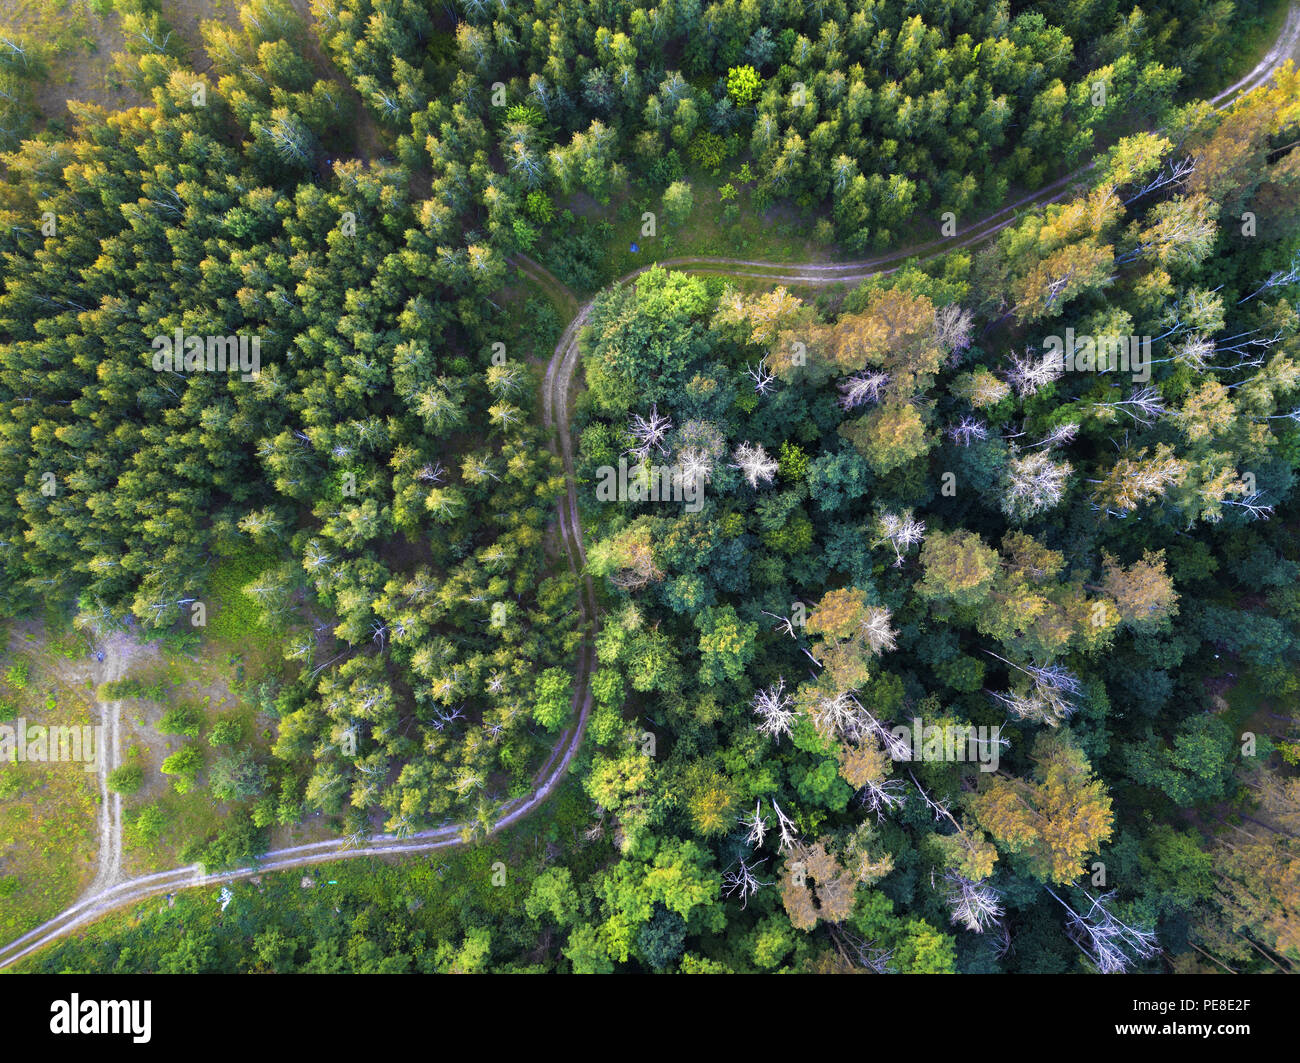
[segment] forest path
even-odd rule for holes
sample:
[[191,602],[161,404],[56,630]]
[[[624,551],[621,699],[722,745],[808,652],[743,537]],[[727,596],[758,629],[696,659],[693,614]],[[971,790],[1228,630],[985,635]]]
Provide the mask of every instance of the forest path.
[[[120,724],[122,701],[99,702],[100,726],[96,763],[100,795],[100,814],[97,873],[95,878],[83,894],[82,899],[96,897],[118,884],[122,876],[123,837],[122,832],[122,796],[108,790],[108,777],[121,763],[121,741]],[[103,653],[103,660],[92,667],[91,676],[96,686],[124,678],[133,643],[129,636],[118,633],[105,640],[99,651]]]
[[[570,566],[582,585],[579,603],[584,635],[575,666],[573,699],[578,714],[575,724],[563,732],[538,775],[539,785],[530,795],[505,803],[488,833],[493,833],[521,819],[542,803],[561,782],[580,746],[592,706],[589,679],[595,656],[596,604],[593,583],[585,573],[585,552],[578,510],[570,425],[573,384],[579,357],[579,337],[596,298],[583,301],[541,265],[521,254],[510,261],[576,312],[560,338],[546,371],[542,392],[544,425],[555,430],[554,442],[565,468],[566,491],[557,508],[558,523]],[[401,837],[379,835],[346,849],[335,839],[269,851],[253,866],[207,875],[196,864],[117,882],[78,901],[59,915],[0,948],[0,969],[8,966],[41,947],[114,910],[146,898],[184,888],[221,884],[265,873],[360,856],[407,855],[463,844],[474,824],[451,824]],[[701,273],[714,273],[809,285],[856,284],[875,274],[892,272],[909,259],[931,258],[990,237],[1015,220],[1020,209],[1049,203],[1066,195],[1090,165],[1004,207],[948,239],[903,249],[874,259],[837,263],[782,263],[714,257],[684,257],[645,265],[612,283],[626,283],[654,265]],[[1209,102],[1222,110],[1242,93],[1265,83],[1277,68],[1300,52],[1300,5],[1293,4],[1275,45],[1248,75]],[[120,797],[112,840],[106,881],[120,877]]]

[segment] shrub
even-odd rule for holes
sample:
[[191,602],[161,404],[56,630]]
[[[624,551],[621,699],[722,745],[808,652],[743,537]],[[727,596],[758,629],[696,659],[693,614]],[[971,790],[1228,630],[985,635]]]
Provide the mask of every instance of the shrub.
[[749,65],[730,68],[727,77],[727,91],[730,98],[737,106],[742,107],[752,104],[761,91],[762,80],[755,69]]
[[189,704],[181,704],[168,710],[159,721],[157,728],[161,734],[177,734],[192,738],[198,738],[202,722],[202,717],[197,708]]
[[676,181],[665,190],[663,197],[663,211],[668,222],[676,227],[682,224],[690,217],[694,204],[693,192],[689,183],[682,181]]
[[160,770],[165,774],[177,776],[175,786],[178,793],[186,793],[191,789],[203,766],[203,758],[201,750],[196,745],[187,745],[164,760]]
[[139,791],[143,783],[143,769],[138,765],[130,764],[121,766],[109,774],[107,782],[108,789],[113,792],[124,795],[132,795]]
[[146,805],[133,815],[127,814],[125,825],[125,831],[128,841],[135,845],[151,846],[159,838],[171,819],[170,813],[160,805]]
[[726,158],[727,146],[726,141],[716,133],[703,131],[696,134],[687,148],[688,154],[698,167],[710,172],[717,172]]
[[258,796],[265,786],[266,770],[262,765],[257,764],[251,751],[243,750],[237,753],[223,755],[214,764],[209,774],[209,786],[213,795],[221,801],[238,801]]
[[554,220],[556,213],[552,202],[548,194],[541,190],[534,190],[529,192],[525,200],[525,211],[531,219],[539,224],[545,225]]
[[215,747],[236,745],[242,737],[243,728],[239,721],[232,719],[224,719],[217,722],[214,726],[208,740],[210,745]]

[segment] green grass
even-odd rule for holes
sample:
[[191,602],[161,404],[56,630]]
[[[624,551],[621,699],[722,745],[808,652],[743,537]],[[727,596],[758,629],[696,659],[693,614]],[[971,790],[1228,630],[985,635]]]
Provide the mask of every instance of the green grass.
[[210,601],[207,619],[208,632],[215,638],[245,644],[251,639],[267,639],[273,633],[265,621],[263,611],[255,599],[244,592],[244,588],[279,560],[275,554],[249,548],[223,559],[214,568],[208,580],[208,597]]
[[[78,896],[93,876],[96,861],[97,775],[79,763],[0,763],[0,940],[8,941],[57,914]],[[87,692],[62,680],[42,667],[42,656],[25,654],[18,662],[11,656],[2,662],[5,673],[16,664],[24,665],[28,678],[22,689],[0,683],[0,701],[11,707],[15,717],[44,726],[81,726],[96,723]]]
[[[751,184],[734,179],[741,162],[733,158],[725,162],[718,177],[699,171],[685,173],[682,179],[691,185],[695,204],[687,220],[673,226],[663,218],[661,190],[647,191],[634,184],[615,196],[607,207],[574,211],[586,214],[592,221],[609,220],[614,234],[606,241],[602,283],[606,283],[648,264],[669,259],[698,256],[801,262],[833,261],[844,255],[835,247],[829,226],[819,226],[816,215],[803,216],[791,207],[779,206],[760,211],[751,203]],[[655,236],[643,235],[643,213],[656,214]],[[736,197],[724,203],[719,190],[729,183],[736,189]],[[637,253],[630,250],[632,243],[639,245]]]

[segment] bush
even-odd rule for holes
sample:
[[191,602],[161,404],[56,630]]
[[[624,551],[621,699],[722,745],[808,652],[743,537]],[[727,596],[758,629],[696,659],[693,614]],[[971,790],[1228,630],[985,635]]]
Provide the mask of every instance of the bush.
[[716,133],[701,131],[692,139],[687,149],[688,154],[698,167],[711,173],[717,172],[726,158],[727,150],[726,141]]
[[126,815],[125,830],[128,841],[134,845],[150,846],[157,841],[171,820],[171,814],[160,805],[146,805],[133,815]]
[[549,357],[562,330],[560,321],[549,301],[530,296],[525,303],[523,317],[523,331],[525,335],[525,343],[529,344],[533,353],[539,357]]
[[647,169],[647,176],[652,186],[667,186],[682,177],[684,172],[682,161],[676,149],[671,149],[665,153],[660,153]]
[[666,219],[672,226],[680,226],[688,219],[693,209],[694,203],[693,193],[689,183],[682,181],[676,181],[665,190],[663,197],[663,211]]
[[197,708],[189,704],[183,704],[174,707],[166,712],[159,721],[157,728],[160,733],[183,735],[194,739],[199,736],[202,723],[202,717]]
[[10,665],[5,674],[5,681],[14,688],[20,690],[26,689],[30,678],[29,664],[23,660]]
[[244,750],[237,753],[223,755],[213,765],[209,775],[209,787],[216,798],[223,801],[237,801],[256,797],[263,791],[266,779],[266,768],[257,764],[251,751]]
[[259,855],[265,848],[265,833],[256,827],[249,815],[237,815],[232,822],[210,839],[204,840],[191,840],[180,853],[182,861],[201,863],[206,873],[235,866]]
[[607,222],[597,227],[575,219],[576,224],[567,232],[555,240],[544,256],[544,264],[563,281],[572,287],[585,291],[591,291],[599,287],[606,264],[606,253],[603,241],[608,238],[603,229],[610,228]]
[[177,776],[175,786],[178,793],[184,794],[191,789],[203,766],[203,758],[201,750],[196,745],[188,745],[164,759],[160,770],[165,774]]
[[210,745],[214,747],[237,745],[242,736],[243,728],[239,721],[231,719],[224,719],[217,722],[214,726],[208,740]]
[[114,701],[126,698],[143,698],[151,700],[162,700],[164,693],[164,682],[159,679],[147,685],[138,679],[129,678],[121,680],[109,681],[99,687],[99,699],[106,701]]
[[554,220],[556,213],[550,197],[543,190],[534,190],[529,192],[525,200],[525,211],[531,219],[539,224],[544,225]]
[[730,98],[737,106],[742,107],[750,105],[759,95],[762,85],[762,80],[755,69],[749,65],[730,68],[727,75],[727,91]]
[[132,795],[139,791],[143,783],[143,769],[138,765],[131,764],[121,766],[109,774],[107,782],[108,789],[113,792],[124,795]]

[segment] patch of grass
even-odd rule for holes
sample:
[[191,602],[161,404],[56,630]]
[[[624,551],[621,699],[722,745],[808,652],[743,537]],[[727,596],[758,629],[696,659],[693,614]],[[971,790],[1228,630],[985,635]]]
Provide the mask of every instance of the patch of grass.
[[[81,763],[0,763],[0,896],[0,940],[8,941],[55,915],[72,902],[93,876],[96,853],[97,775]],[[30,726],[84,726],[94,722],[88,694],[77,686],[46,675],[42,669],[33,669],[40,677],[30,677],[24,689],[4,695],[0,718],[23,717]]]
[[251,638],[266,639],[273,633],[265,622],[263,611],[253,597],[243,590],[268,568],[277,563],[278,558],[271,552],[246,549],[220,561],[214,568],[208,581],[208,592],[211,602],[208,618],[208,631],[213,637],[243,644]]

